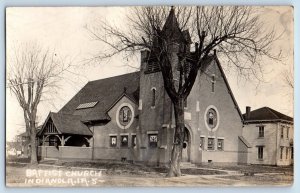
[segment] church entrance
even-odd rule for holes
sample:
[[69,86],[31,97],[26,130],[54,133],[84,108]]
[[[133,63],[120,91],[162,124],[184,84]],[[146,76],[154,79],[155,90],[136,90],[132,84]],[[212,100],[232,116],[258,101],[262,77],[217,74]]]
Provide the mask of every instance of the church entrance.
[[182,156],[182,162],[189,162],[190,160],[190,155],[191,139],[190,134],[187,128],[185,128],[185,136],[183,145]]

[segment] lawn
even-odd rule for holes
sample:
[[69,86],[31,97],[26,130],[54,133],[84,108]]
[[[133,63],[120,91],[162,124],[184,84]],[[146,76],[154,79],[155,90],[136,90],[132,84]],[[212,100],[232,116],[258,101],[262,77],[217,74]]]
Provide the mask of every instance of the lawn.
[[[253,185],[258,186],[265,185],[263,186],[277,185],[284,186],[293,184],[293,167],[260,166],[256,165],[217,165],[207,164],[199,165],[198,168],[194,168],[182,169],[183,176],[178,178],[167,178],[165,177],[168,170],[166,167],[156,167],[139,164],[117,162],[99,161],[63,161],[47,160],[49,161],[44,161],[37,165],[32,166],[28,164],[12,163],[7,163],[6,172],[6,181],[8,186],[94,186],[251,186]],[[101,171],[101,177],[94,178],[89,176],[82,181],[82,176],[76,176],[71,179],[72,183],[62,184],[58,183],[50,185],[44,182],[37,184],[29,184],[25,182],[26,176],[25,174],[27,169],[32,169],[44,171],[51,170],[58,170],[63,172],[74,171]],[[61,176],[63,180],[70,180],[68,176]],[[252,172],[253,176],[244,176],[248,172]]]

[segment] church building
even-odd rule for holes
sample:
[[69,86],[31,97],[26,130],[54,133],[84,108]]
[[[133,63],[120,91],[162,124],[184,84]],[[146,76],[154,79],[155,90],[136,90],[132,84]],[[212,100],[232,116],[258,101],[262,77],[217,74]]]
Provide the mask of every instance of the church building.
[[[139,71],[118,76],[89,82],[57,113],[50,112],[38,135],[39,146],[38,151],[40,159],[54,159],[113,160],[119,161],[140,162],[148,164],[165,165],[169,163],[172,149],[175,124],[174,111],[171,100],[165,90],[162,75],[158,64],[153,61],[150,52],[146,50],[141,52],[141,66]],[[185,102],[184,114],[186,135],[182,157],[182,162],[190,162],[195,164],[224,162],[229,163],[249,163],[253,146],[243,134],[244,118],[238,106],[216,54],[211,54],[205,64],[205,72],[199,72],[192,90]],[[180,31],[174,11],[170,11],[163,30],[175,32],[174,36],[178,37],[178,44],[174,48],[174,65],[176,65],[176,52],[183,46],[190,47],[190,37],[187,31]]]

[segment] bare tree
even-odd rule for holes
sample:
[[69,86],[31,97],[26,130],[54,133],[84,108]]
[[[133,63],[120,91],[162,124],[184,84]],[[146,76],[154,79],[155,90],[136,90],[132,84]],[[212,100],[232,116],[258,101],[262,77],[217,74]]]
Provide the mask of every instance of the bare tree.
[[[87,28],[96,40],[106,43],[111,48],[99,53],[93,60],[102,60],[113,56],[120,53],[129,53],[128,56],[137,51],[146,49],[149,50],[151,57],[155,57],[161,71],[164,83],[164,87],[173,104],[176,124],[174,139],[168,176],[181,176],[180,168],[181,156],[185,134],[184,129],[184,101],[190,93],[196,79],[197,75],[201,75],[205,67],[205,62],[212,53],[217,50],[219,56],[227,60],[226,67],[235,67],[239,75],[249,78],[254,77],[260,80],[262,73],[261,59],[265,57],[275,60],[279,59],[280,54],[272,54],[271,45],[277,38],[274,30],[266,28],[264,24],[259,18],[259,14],[254,8],[243,6],[239,7],[235,6],[199,6],[195,7],[172,7],[170,11],[168,7],[133,7],[127,17],[128,21],[127,27],[123,26],[116,26],[107,22],[101,22],[96,26]],[[193,45],[195,51],[190,51],[190,45]],[[188,70],[184,67],[188,65]]]
[[292,71],[293,70],[285,70],[283,73],[282,77],[284,82],[287,87],[289,87],[293,92],[294,86],[294,75]]
[[53,51],[43,49],[37,44],[30,43],[28,44],[22,44],[19,48],[15,48],[7,61],[7,86],[14,95],[23,111],[23,114],[26,127],[26,132],[30,137],[31,155],[31,164],[37,164],[37,146],[36,142],[37,114],[38,106],[44,96],[55,91],[58,87],[58,81],[61,79],[64,72],[68,71],[71,66],[71,62],[66,62]]

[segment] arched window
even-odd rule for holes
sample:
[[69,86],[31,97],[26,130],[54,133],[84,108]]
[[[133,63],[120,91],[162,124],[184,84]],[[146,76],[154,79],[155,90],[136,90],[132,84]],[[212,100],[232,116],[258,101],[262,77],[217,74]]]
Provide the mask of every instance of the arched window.
[[156,89],[154,88],[152,88],[152,100],[151,107],[155,107],[156,93]]

